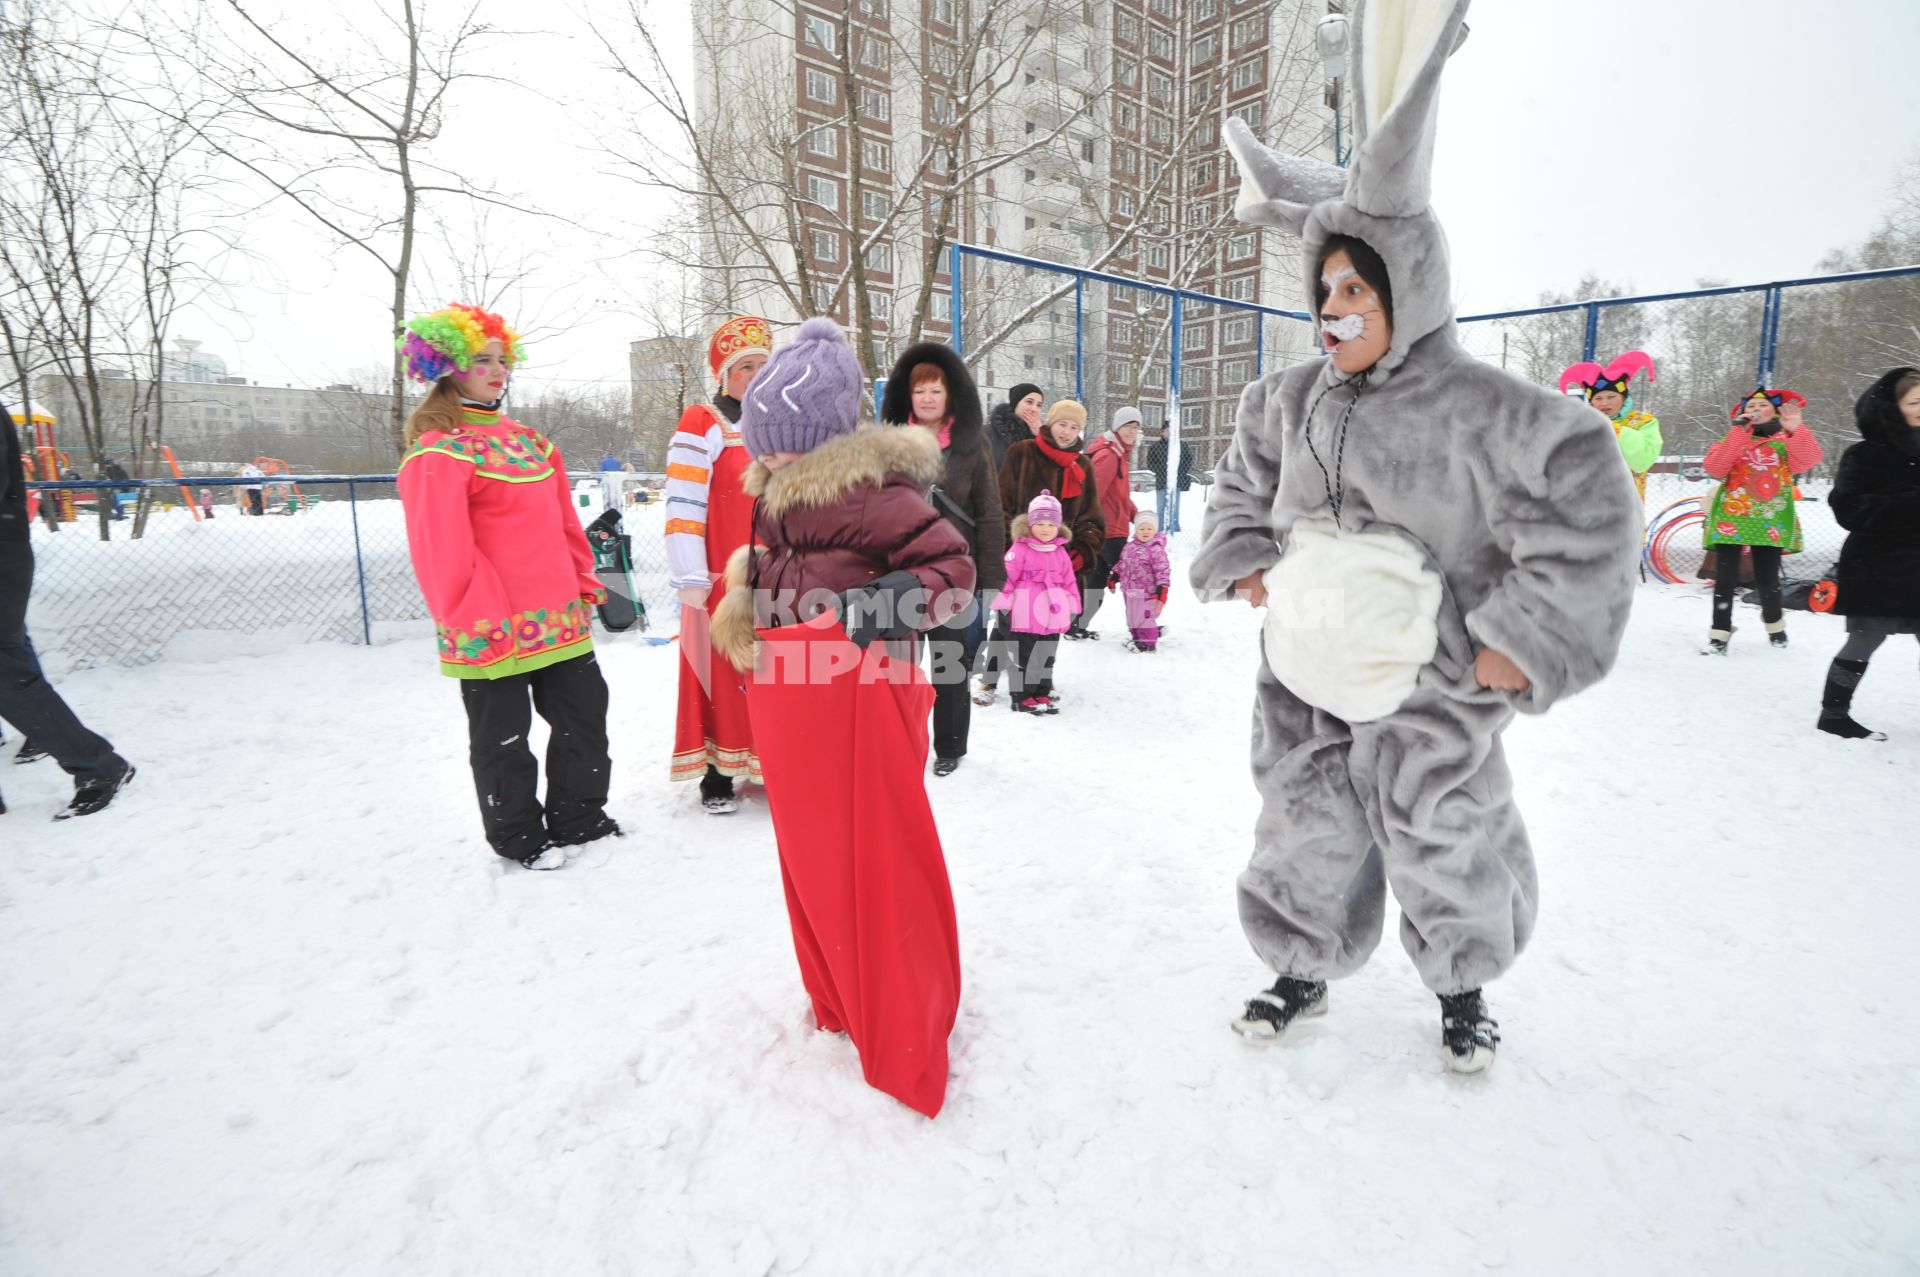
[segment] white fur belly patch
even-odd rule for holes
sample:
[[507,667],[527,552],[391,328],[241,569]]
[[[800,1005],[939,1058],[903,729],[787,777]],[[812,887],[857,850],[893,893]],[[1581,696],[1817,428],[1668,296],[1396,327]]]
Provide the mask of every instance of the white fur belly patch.
[[1282,684],[1306,702],[1351,723],[1372,721],[1395,711],[1414,690],[1420,670],[1433,659],[1439,641],[1437,619],[1443,596],[1442,582],[1415,545],[1390,532],[1349,532],[1323,520],[1302,520],[1288,532],[1285,553],[1264,579],[1270,597],[1262,638],[1268,663]]

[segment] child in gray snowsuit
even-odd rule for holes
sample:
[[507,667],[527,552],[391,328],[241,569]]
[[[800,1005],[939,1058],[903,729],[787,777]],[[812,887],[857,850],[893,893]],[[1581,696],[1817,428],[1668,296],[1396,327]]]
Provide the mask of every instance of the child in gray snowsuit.
[[1253,856],[1238,885],[1242,927],[1279,982],[1250,1001],[1234,1028],[1267,1039],[1327,1007],[1326,982],[1359,969],[1380,939],[1387,887],[1401,908],[1400,940],[1442,1006],[1442,1039],[1451,1068],[1468,1073],[1488,1067],[1499,1038],[1480,989],[1509,968],[1534,929],[1538,881],[1499,739],[1515,712],[1539,713],[1606,675],[1628,620],[1641,512],[1609,425],[1585,406],[1471,358],[1455,335],[1444,233],[1428,205],[1436,89],[1445,60],[1463,35],[1467,0],[1361,0],[1352,19],[1359,143],[1350,169],[1271,153],[1235,120],[1227,136],[1243,173],[1239,218],[1300,233],[1328,356],[1267,375],[1242,392],[1233,442],[1219,467],[1191,580],[1201,598],[1266,602],[1252,767],[1262,800]]

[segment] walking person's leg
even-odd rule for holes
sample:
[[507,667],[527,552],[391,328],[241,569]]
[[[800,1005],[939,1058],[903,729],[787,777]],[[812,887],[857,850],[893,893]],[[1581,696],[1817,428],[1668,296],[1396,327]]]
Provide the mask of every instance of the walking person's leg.
[[933,747],[937,762],[958,760],[967,754],[972,702],[967,684],[968,670],[967,655],[969,618],[963,615],[957,623],[936,627],[927,633],[929,673],[935,692],[933,715]]

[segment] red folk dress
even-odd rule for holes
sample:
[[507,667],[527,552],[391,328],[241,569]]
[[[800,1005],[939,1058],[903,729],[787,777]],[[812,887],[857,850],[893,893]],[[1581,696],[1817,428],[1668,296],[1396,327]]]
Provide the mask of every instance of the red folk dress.
[[711,766],[725,776],[761,783],[762,776],[743,690],[745,675],[712,648],[710,620],[726,592],[718,585],[731,554],[750,540],[753,505],[740,480],[751,460],[738,430],[710,405],[696,404],[685,410],[668,447],[666,538],[672,586],[712,585],[705,611],[682,608],[676,733],[671,768],[672,781],[699,781]]

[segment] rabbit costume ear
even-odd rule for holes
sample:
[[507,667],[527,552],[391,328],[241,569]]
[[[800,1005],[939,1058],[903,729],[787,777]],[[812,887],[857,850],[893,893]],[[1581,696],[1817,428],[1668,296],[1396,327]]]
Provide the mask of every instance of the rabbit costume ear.
[[1240,169],[1242,182],[1234,213],[1240,221],[1301,233],[1309,210],[1315,204],[1341,196],[1348,179],[1347,173],[1329,162],[1303,157],[1282,155],[1257,141],[1247,123],[1235,116],[1227,121],[1224,138]]
[[1410,217],[1429,207],[1439,80],[1447,60],[1463,39],[1468,0],[1361,0],[1355,13],[1354,84],[1357,141],[1346,188],[1346,201],[1362,212],[1381,217]]

